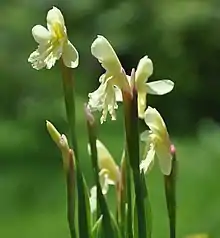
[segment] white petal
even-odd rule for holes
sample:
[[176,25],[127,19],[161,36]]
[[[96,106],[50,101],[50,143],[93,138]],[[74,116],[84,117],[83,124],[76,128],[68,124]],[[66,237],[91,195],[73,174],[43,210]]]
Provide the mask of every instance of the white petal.
[[61,12],[58,8],[54,7],[52,9],[48,11],[47,18],[47,22],[49,25],[53,25],[54,23],[58,23],[63,26],[65,25],[63,16]]
[[114,88],[116,100],[118,102],[122,102],[123,101],[122,94],[121,90],[116,86]]
[[64,43],[63,49],[63,53],[62,57],[65,65],[68,67],[72,68],[76,68],[78,66],[79,62],[79,55],[76,49],[71,43],[69,40],[65,45]]
[[152,132],[150,130],[146,130],[140,134],[140,141],[141,141],[145,142],[149,140],[149,136]]
[[170,80],[158,80],[160,81],[156,81],[147,83],[147,92],[150,94],[158,95],[162,95],[170,92],[170,90],[171,92],[174,86],[174,83]]
[[108,171],[108,178],[110,182],[108,183],[111,184],[115,184],[118,182],[119,178],[119,171],[118,167],[109,151],[108,150],[101,141],[97,140],[96,142],[98,157],[98,165],[100,170],[104,170]]
[[160,168],[163,174],[168,175],[170,174],[172,165],[172,156],[170,152],[170,145],[168,143],[162,142],[163,143],[158,143],[156,149],[156,154],[158,158],[159,162]]
[[46,65],[46,64],[43,60],[39,60],[39,53],[37,49],[36,51],[35,51],[32,53],[30,55],[28,59],[28,62],[30,62],[33,68],[37,70],[39,70],[45,67]]
[[95,186],[93,186],[90,191],[90,195],[89,200],[90,205],[91,213],[95,212],[97,209],[97,187]]
[[139,118],[143,119],[145,114],[144,114],[146,107],[146,102],[147,104],[146,99],[147,95],[146,92],[142,91],[138,92],[138,114]]
[[32,34],[36,42],[40,44],[44,44],[48,43],[48,42],[51,38],[51,33],[44,27],[40,25],[37,25],[33,27],[32,30]]
[[153,133],[158,135],[165,134],[163,133],[167,131],[166,129],[166,126],[161,116],[158,111],[154,108],[148,106],[147,110],[145,112],[144,118],[145,122]]
[[148,151],[145,159],[141,161],[140,166],[140,170],[143,170],[145,174],[149,169],[151,169],[152,166],[154,161],[155,153],[154,145],[152,144],[151,143],[150,148]]
[[114,72],[120,72],[121,70],[121,65],[119,60],[114,50],[111,45],[106,38],[100,35],[98,35],[96,39],[94,41],[91,46],[91,51],[92,55],[96,57],[105,69]]
[[152,75],[153,71],[153,65],[152,61],[147,57],[149,56],[144,56],[139,62],[137,68],[135,76],[136,76],[135,80],[137,84],[137,88],[139,84],[147,82],[148,78]]
[[107,194],[107,193],[109,189],[109,184],[111,184],[111,180],[110,182],[108,176],[108,171],[104,169],[100,171],[99,174],[100,179],[100,183],[102,190],[102,192],[104,195]]

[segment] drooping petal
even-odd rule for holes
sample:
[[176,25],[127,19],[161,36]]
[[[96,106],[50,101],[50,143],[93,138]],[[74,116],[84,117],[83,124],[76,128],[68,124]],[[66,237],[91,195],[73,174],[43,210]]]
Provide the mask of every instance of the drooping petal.
[[28,62],[30,62],[33,68],[37,70],[39,70],[45,67],[46,65],[45,61],[40,59],[40,54],[38,50],[37,50],[33,52],[32,52],[29,57],[28,60]]
[[172,156],[170,152],[170,145],[165,141],[160,142],[162,143],[157,143],[156,148],[156,154],[158,158],[159,162],[159,164],[161,171],[164,175],[169,175],[171,173],[172,163]]
[[78,66],[79,62],[79,55],[76,49],[71,43],[69,40],[68,42],[64,44],[63,49],[63,54],[62,56],[64,64],[68,67],[72,68],[76,68]]
[[122,67],[121,66],[120,62],[114,50],[111,45],[106,38],[100,35],[98,35],[96,39],[94,41],[91,46],[91,52],[98,60],[107,71],[110,71],[116,73],[120,72]]
[[88,95],[89,99],[88,106],[90,109],[90,110],[94,111],[99,110],[97,111],[102,111],[102,115],[100,119],[101,123],[102,123],[107,120],[106,119],[108,113],[108,111],[111,116],[111,119],[114,120],[116,119],[116,115],[115,111],[118,107],[117,105],[115,92],[114,87],[115,86],[111,84],[110,79],[105,79],[107,80],[103,80],[98,89]]
[[153,144],[150,144],[150,147],[148,151],[145,159],[141,161],[140,166],[140,170],[143,170],[145,174],[150,168],[151,170],[151,168],[153,165],[155,154],[155,149]]
[[36,42],[40,44],[47,44],[50,39],[51,39],[51,33],[44,27],[40,25],[37,25],[33,27],[32,30],[32,34]]
[[62,50],[62,45],[58,45],[56,46],[51,46],[47,51],[48,55],[45,57],[46,67],[48,69],[52,68],[55,64],[57,60],[59,60],[62,54],[63,48]]
[[144,118],[145,122],[153,133],[157,135],[165,134],[163,133],[166,132],[166,126],[161,116],[157,110],[156,109],[149,106],[145,112]]
[[170,90],[171,92],[174,86],[174,83],[170,80],[159,80],[157,81],[147,83],[147,93],[157,95],[163,95],[170,92]]
[[141,84],[146,83],[149,77],[152,75],[153,71],[153,65],[152,61],[147,57],[149,56],[144,56],[139,62],[137,68],[135,76],[136,76],[135,80],[137,85],[137,88],[141,87]]

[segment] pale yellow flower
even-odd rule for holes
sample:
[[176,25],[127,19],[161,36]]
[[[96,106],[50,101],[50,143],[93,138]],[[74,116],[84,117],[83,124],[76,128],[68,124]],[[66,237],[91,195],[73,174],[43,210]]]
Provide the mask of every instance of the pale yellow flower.
[[135,76],[135,81],[138,94],[138,110],[139,116],[140,118],[144,118],[144,112],[146,108],[147,104],[146,99],[147,94],[162,95],[163,95],[170,92],[173,88],[174,87],[174,83],[170,80],[160,80],[152,82],[147,82],[150,76],[152,75],[153,71],[153,65],[152,61],[147,57],[149,56],[144,56],[139,62],[137,68]]
[[[120,171],[118,166],[115,162],[112,156],[108,150],[101,141],[97,140],[96,143],[97,148],[98,166],[100,171],[99,173],[100,183],[102,190],[103,195],[107,194],[109,187],[109,185],[115,185],[119,182],[120,178]],[[96,186],[94,186],[90,191],[90,207],[92,212],[97,209],[96,208],[97,190]],[[90,148],[89,146],[88,149],[89,154],[91,153]]]
[[112,156],[108,150],[101,141],[97,140],[96,142],[97,150],[98,161],[98,165],[100,172],[99,171],[100,180],[102,188],[103,193],[106,194],[108,190],[108,185],[116,185],[119,181],[120,177],[120,173],[119,168],[115,162]]
[[47,18],[47,28],[40,25],[37,25],[32,28],[32,34],[35,40],[39,45],[37,49],[29,56],[28,60],[32,65],[33,68],[38,70],[44,68],[50,69],[55,63],[57,59],[58,61],[61,57],[66,67],[75,68],[78,66],[79,56],[77,51],[75,47],[71,43],[68,39],[67,32],[63,16],[61,12],[58,8],[54,7],[48,11]]
[[154,108],[148,107],[146,111],[145,110],[144,118],[145,122],[150,129],[150,131],[145,131],[141,136],[141,140],[145,142],[148,149],[146,155],[145,159],[141,161],[140,167],[141,171],[143,169],[145,173],[149,170],[152,165],[154,161],[154,158],[157,157],[158,159],[160,168],[163,174],[168,175],[171,173],[172,161],[172,157],[170,147],[171,145],[168,132],[165,124],[161,116],[158,111]]
[[91,50],[92,54],[96,57],[106,71],[99,79],[100,84],[99,88],[95,91],[89,94],[89,100],[88,105],[91,111],[96,111],[94,110],[102,111],[102,115],[100,120],[102,124],[106,119],[108,112],[111,116],[111,119],[114,120],[116,119],[116,114],[115,110],[118,108],[117,103],[117,92],[121,90],[128,91],[130,92],[130,88],[127,77],[115,52],[111,45],[105,37],[98,35],[94,42],[92,43]]

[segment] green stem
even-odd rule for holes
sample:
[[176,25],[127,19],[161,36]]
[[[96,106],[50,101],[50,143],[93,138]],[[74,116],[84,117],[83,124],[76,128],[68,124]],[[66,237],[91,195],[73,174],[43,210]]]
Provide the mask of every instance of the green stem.
[[64,96],[66,111],[67,118],[69,126],[70,134],[72,145],[76,159],[77,161],[78,159],[78,150],[76,136],[75,123],[75,106],[74,87],[74,82],[71,69],[65,66],[62,59],[60,60],[61,64],[62,78],[63,86]]
[[172,162],[172,169],[170,175],[166,176],[165,174],[164,178],[164,182],[166,199],[168,214],[169,218],[169,222],[170,238],[176,238],[176,180],[177,166],[176,155],[174,151]]
[[131,189],[132,191],[131,184],[131,173],[128,158],[126,161],[126,188],[127,206],[127,237],[129,238],[133,238],[133,227],[132,220],[133,222],[132,208],[133,210],[132,201],[132,194]]
[[69,164],[68,169],[66,172],[67,193],[67,217],[70,231],[71,237],[71,238],[75,238],[76,237],[75,222],[75,185],[74,168],[73,153],[71,149],[69,152]]
[[[132,170],[134,185],[135,195],[135,199],[137,211],[138,225],[138,237],[141,238],[146,238],[147,234],[146,229],[146,222],[144,204],[144,197],[141,180],[139,166],[139,136],[138,123],[137,100],[137,93],[134,87],[133,92],[133,96],[127,93],[123,92],[124,111],[125,117],[125,124],[126,138],[128,154],[130,166]],[[134,81],[134,71],[131,77],[132,79],[132,76]]]
[[99,206],[100,210],[100,211],[103,216],[103,236],[100,237],[110,238],[119,237],[114,235],[114,230],[113,223],[111,217],[104,195],[102,194],[102,190],[100,185],[98,172],[99,172],[98,164],[97,149],[96,144],[97,136],[96,132],[95,121],[93,116],[87,107],[85,105],[85,111],[87,122],[89,141],[91,151],[91,155],[93,170],[95,178],[95,180],[97,188],[97,196],[98,204],[97,209]]
[[89,233],[90,233],[88,217],[86,206],[86,198],[87,198],[85,182],[83,175],[81,171],[80,164],[78,157],[78,151],[76,135],[75,116],[75,107],[74,86],[74,82],[71,69],[65,66],[63,62],[62,57],[60,61],[61,63],[62,79],[63,85],[64,97],[65,101],[66,113],[69,126],[71,140],[73,149],[75,156],[76,178],[77,182],[78,202],[78,217],[79,233],[79,237],[82,238],[88,238],[90,237]]

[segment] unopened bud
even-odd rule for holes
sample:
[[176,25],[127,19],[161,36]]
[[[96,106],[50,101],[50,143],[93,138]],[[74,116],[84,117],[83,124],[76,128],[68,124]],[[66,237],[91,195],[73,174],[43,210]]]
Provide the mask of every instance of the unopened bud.
[[53,125],[51,122],[47,121],[46,122],[46,126],[49,133],[53,141],[55,142],[58,147],[60,147],[60,141],[61,135],[58,131]]

